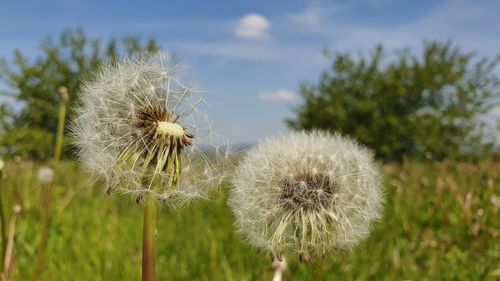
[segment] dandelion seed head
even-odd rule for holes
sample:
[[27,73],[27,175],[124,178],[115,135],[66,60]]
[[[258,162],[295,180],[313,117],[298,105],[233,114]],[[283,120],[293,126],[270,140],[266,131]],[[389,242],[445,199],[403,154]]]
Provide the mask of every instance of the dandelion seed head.
[[378,170],[374,166],[371,153],[360,145],[348,138],[323,132],[301,132],[267,140],[249,151],[240,164],[232,180],[234,186],[230,196],[230,205],[237,219],[236,226],[239,232],[247,238],[249,242],[255,246],[269,250],[275,256],[293,253],[302,256],[322,256],[334,250],[347,250],[356,245],[368,235],[373,222],[380,218],[383,198]]
[[207,158],[206,151],[220,150],[221,136],[213,132],[208,133],[203,129],[209,127],[203,102],[204,98],[200,92],[182,83],[179,78],[180,65],[167,55],[157,54],[123,60],[113,65],[104,66],[91,81],[84,83],[79,96],[80,104],[76,111],[76,117],[70,126],[79,152],[79,158],[89,170],[105,179],[108,192],[117,192],[130,194],[139,202],[146,197],[151,197],[170,204],[184,203],[193,198],[206,198],[210,190],[220,185],[219,180],[224,174],[220,164],[226,161],[218,154]]
[[43,167],[42,167],[38,170],[37,177],[38,181],[43,184],[48,184],[52,183],[54,176],[54,171],[52,168],[45,166]]
[[21,213],[22,209],[21,205],[17,204],[15,204],[13,208],[13,212],[15,215],[19,215]]

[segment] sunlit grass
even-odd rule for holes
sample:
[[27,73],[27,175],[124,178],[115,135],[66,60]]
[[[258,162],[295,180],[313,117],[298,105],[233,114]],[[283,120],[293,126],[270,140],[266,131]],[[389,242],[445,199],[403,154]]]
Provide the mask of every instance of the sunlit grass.
[[[295,258],[288,257],[291,263],[285,275],[284,280],[480,280],[500,278],[500,222],[499,218],[500,167],[498,163],[485,162],[478,165],[451,162],[439,164],[384,165],[386,196],[384,219],[377,224],[371,236],[355,250],[342,256],[335,255],[322,262],[303,264],[297,263]],[[95,183],[73,163],[64,163],[60,184],[54,188],[54,211],[50,226],[46,254],[46,266],[42,280],[140,280],[141,246],[141,210],[131,198],[105,195],[99,182]],[[157,265],[158,280],[271,280],[273,271],[269,257],[247,245],[233,230],[233,218],[226,204],[227,186],[215,201],[197,202],[177,212],[166,208],[158,210]],[[3,182],[6,216],[10,218],[13,202],[23,199],[25,208],[17,222],[15,250],[16,259],[14,280],[32,280],[41,226],[40,186],[32,175],[36,173],[37,165],[20,167],[10,162],[6,171],[7,177]]]

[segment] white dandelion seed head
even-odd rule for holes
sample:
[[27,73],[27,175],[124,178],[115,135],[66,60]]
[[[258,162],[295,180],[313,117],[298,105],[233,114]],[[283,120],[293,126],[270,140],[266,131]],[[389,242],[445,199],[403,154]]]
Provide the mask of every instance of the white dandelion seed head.
[[212,153],[207,157],[207,151],[223,151],[220,135],[214,132],[208,124],[202,93],[183,84],[178,78],[180,65],[173,62],[172,58],[164,54],[154,54],[120,61],[114,65],[104,66],[92,81],[85,82],[79,95],[80,105],[76,112],[76,117],[70,126],[79,152],[79,158],[88,169],[104,178],[109,192],[114,191],[131,194],[138,201],[147,196],[172,204],[185,202],[194,198],[205,198],[212,189],[218,186],[224,176],[219,164],[225,160],[220,153]]
[[43,167],[42,167],[38,170],[37,177],[38,181],[43,184],[51,184],[54,178],[54,171],[52,168],[45,166]]
[[245,236],[252,245],[269,250],[275,256],[293,253],[306,256],[322,256],[333,250],[346,250],[356,245],[369,234],[372,222],[380,218],[381,214],[383,197],[378,170],[374,167],[372,153],[349,138],[322,132],[300,132],[265,141],[249,151],[238,167],[233,180],[233,187],[230,197],[230,205],[237,219],[236,225],[240,233]]

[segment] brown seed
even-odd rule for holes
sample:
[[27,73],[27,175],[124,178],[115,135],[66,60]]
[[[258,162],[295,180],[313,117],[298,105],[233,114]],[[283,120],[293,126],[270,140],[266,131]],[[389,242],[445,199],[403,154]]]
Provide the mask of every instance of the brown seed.
[[299,210],[301,209],[307,211],[316,211],[322,208],[327,208],[334,203],[334,194],[337,189],[337,184],[331,180],[328,174],[322,173],[302,173],[293,176],[282,181],[281,186],[282,191],[279,198],[282,204],[283,208],[293,211]]

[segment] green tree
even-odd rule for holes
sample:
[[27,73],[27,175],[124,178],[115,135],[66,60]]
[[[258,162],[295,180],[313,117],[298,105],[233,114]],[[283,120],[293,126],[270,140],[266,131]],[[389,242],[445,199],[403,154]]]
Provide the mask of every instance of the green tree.
[[322,73],[318,85],[302,84],[300,90],[303,101],[294,111],[297,117],[285,121],[291,128],[310,130],[315,129],[335,131],[352,136],[375,151],[377,158],[389,161],[401,161],[404,157],[415,158],[431,157],[438,160],[446,157],[459,159],[464,158],[470,159],[483,156],[489,151],[490,145],[486,144],[483,137],[484,127],[477,118],[499,103],[499,80],[495,72],[499,59],[476,58],[474,54],[461,52],[459,48],[451,43],[425,42],[421,57],[412,54],[406,49],[397,53],[393,60],[388,60],[382,45],[377,46],[370,56],[354,57],[348,54],[334,54],[331,69]]
[[112,39],[105,42],[98,38],[89,38],[82,28],[64,31],[56,43],[49,39],[40,44],[41,54],[33,60],[29,59],[19,51],[15,51],[13,61],[9,64],[4,58],[0,65],[0,78],[11,90],[3,91],[0,94],[14,100],[17,108],[2,106],[0,126],[0,144],[5,154],[24,154],[39,159],[45,159],[52,156],[53,152],[54,135],[56,130],[58,109],[60,99],[57,89],[62,86],[67,87],[70,100],[68,107],[68,118],[72,117],[72,110],[81,81],[97,70],[103,62],[115,62],[120,55],[132,55],[144,52],[155,52],[159,50],[157,43],[152,39],[144,43],[137,38],[126,38],[120,42]]

